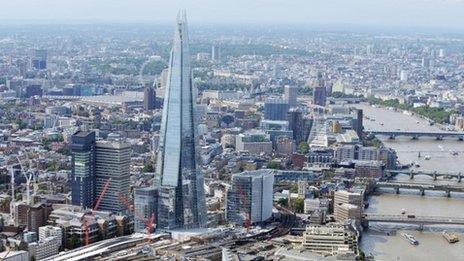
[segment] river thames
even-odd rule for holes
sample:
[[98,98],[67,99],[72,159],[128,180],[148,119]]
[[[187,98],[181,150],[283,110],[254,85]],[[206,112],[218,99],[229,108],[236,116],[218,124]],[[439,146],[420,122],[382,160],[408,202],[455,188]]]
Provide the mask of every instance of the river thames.
[[[464,227],[450,227],[426,226],[423,231],[416,231],[414,226],[404,226],[408,233],[414,235],[419,242],[419,246],[414,246],[401,236],[402,230],[398,230],[396,234],[388,235],[384,231],[389,229],[388,225],[382,225],[378,227],[374,226],[362,236],[361,249],[367,254],[372,253],[377,260],[464,260],[464,248],[463,237]],[[385,137],[378,137],[385,145],[397,151],[399,161],[403,164],[415,162],[420,166],[416,170],[447,172],[464,172],[464,142],[453,139],[438,140],[431,138],[421,138],[416,140],[406,137],[399,137],[392,139]],[[414,191],[402,191],[400,195],[386,193],[371,197],[369,202],[370,206],[366,209],[366,213],[391,214],[400,214],[403,210],[410,214],[432,216],[464,217],[464,195],[460,194],[447,198],[440,192],[427,192],[425,197],[420,196]],[[416,116],[384,108],[376,108],[363,104],[356,106],[364,110],[364,114],[369,119],[364,119],[365,130],[408,131],[422,131],[427,132],[440,131],[440,126],[435,125],[430,126],[426,120]],[[408,176],[397,176],[397,180],[408,180],[408,182],[447,183],[460,184],[455,180],[446,180],[440,179],[434,182],[431,177],[423,176],[417,176],[411,181]],[[461,241],[455,244],[450,244],[442,237],[441,232],[445,229],[451,231],[459,232]]]

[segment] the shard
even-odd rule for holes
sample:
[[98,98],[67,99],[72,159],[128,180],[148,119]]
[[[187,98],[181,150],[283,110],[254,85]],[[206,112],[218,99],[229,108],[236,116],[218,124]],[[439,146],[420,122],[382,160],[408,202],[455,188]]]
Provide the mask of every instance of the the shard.
[[169,65],[168,81],[166,87],[160,136],[160,145],[158,153],[156,173],[157,175],[156,184],[158,188],[158,200],[157,227],[161,229],[186,229],[202,227],[206,224],[206,211],[204,189],[204,180],[199,165],[198,143],[194,112],[195,110],[196,100],[191,71],[186,14],[183,10],[178,15]]

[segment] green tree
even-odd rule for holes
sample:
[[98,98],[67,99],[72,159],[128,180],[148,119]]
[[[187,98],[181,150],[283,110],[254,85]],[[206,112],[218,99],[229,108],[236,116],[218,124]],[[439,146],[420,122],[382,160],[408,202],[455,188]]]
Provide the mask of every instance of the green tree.
[[80,241],[76,235],[74,233],[68,240],[68,249],[72,249],[79,246],[80,242]]
[[288,200],[285,198],[281,198],[277,201],[278,205],[285,207],[289,206],[288,205]]
[[298,151],[303,154],[305,154],[309,152],[309,144],[308,146],[307,142],[301,142],[298,146]]
[[303,213],[304,211],[304,198],[297,198],[295,201],[295,205],[294,203],[295,208],[295,212],[299,213]]
[[277,170],[281,168],[281,166],[279,162],[275,161],[269,161],[267,167],[271,169],[275,169]]
[[147,172],[154,172],[154,169],[153,164],[149,163],[147,164],[145,164],[142,170],[142,172],[146,173]]

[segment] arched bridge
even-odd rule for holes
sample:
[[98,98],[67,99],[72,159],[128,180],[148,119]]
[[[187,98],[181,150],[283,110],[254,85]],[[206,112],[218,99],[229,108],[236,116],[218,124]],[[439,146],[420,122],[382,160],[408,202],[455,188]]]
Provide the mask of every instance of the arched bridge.
[[417,175],[424,175],[429,176],[433,178],[433,180],[437,180],[438,177],[455,178],[456,178],[458,182],[461,182],[463,174],[459,172],[446,172],[428,171],[398,170],[386,170],[385,172],[391,176],[395,176],[399,174],[409,175],[411,180],[412,179]]

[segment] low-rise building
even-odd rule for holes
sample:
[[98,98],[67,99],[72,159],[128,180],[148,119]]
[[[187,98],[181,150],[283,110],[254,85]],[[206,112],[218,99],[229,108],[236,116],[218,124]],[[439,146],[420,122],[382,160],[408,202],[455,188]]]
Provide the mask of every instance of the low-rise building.
[[358,245],[358,240],[357,233],[349,229],[346,225],[339,223],[331,223],[324,226],[322,225],[308,225],[303,235],[302,247],[316,253],[327,255],[336,255],[348,253],[357,253]]

